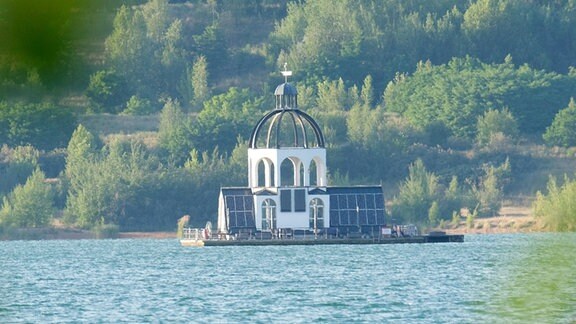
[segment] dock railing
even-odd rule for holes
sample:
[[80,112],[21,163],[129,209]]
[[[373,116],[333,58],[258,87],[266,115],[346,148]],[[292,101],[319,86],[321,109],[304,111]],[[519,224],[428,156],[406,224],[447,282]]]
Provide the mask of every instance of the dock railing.
[[203,239],[202,232],[203,234],[204,229],[196,228],[184,228],[183,231],[183,236],[182,236],[184,240],[194,240],[199,241]]
[[376,242],[383,240],[408,238],[421,236],[416,226],[412,225],[397,225],[394,232],[391,228],[385,228],[386,231],[382,230],[378,231],[374,230],[370,233],[352,232],[342,233],[337,230],[333,231],[325,229],[315,232],[307,228],[285,228],[272,230],[256,231],[249,229],[242,229],[235,233],[216,233],[204,228],[184,228],[182,239],[189,241],[226,241],[233,240],[237,241],[254,240],[262,241],[273,240],[279,240],[283,241],[294,240],[336,240],[340,239],[345,240],[370,240]]

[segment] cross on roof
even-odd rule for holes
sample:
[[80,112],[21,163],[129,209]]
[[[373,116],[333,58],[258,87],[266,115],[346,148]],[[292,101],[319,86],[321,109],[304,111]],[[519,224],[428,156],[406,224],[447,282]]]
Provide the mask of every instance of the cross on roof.
[[285,83],[287,83],[287,80],[288,76],[292,76],[292,71],[288,71],[287,68],[287,64],[285,61],[284,66],[284,71],[281,71],[282,74],[285,78]]

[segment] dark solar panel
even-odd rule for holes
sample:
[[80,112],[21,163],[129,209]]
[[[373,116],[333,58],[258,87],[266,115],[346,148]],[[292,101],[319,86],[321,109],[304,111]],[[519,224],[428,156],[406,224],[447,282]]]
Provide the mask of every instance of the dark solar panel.
[[349,210],[348,212],[350,223],[350,225],[359,225],[359,212],[358,212],[355,210]]
[[253,197],[251,196],[244,196],[244,205],[246,210],[253,210]]
[[367,209],[373,209],[375,208],[375,204],[374,195],[372,194],[367,194],[366,197]]
[[225,203],[227,208],[233,207],[234,205],[234,197],[232,196],[226,196],[225,199]]
[[338,201],[339,201],[338,205],[339,209],[347,209],[347,200],[345,195],[338,195]]
[[359,224],[362,225],[368,225],[367,215],[367,211],[365,210],[360,210],[358,214],[359,214]]
[[339,209],[338,204],[338,196],[336,195],[331,195],[330,198],[330,205],[335,207],[335,209]]
[[379,209],[384,209],[384,199],[382,194],[380,195],[375,195],[376,208]]
[[330,217],[330,227],[334,227],[338,225],[339,223],[339,214],[337,210],[335,210],[331,209],[329,213]]
[[370,225],[375,225],[377,224],[376,217],[376,211],[374,210],[367,210],[367,224]]
[[253,207],[253,198],[249,191],[238,189],[228,189],[223,191],[226,212],[228,217],[228,225],[230,229],[239,228],[255,228],[255,219]]
[[327,189],[330,195],[330,227],[347,226],[380,226],[385,224],[385,216],[384,199],[381,187],[332,187]]
[[347,197],[348,209],[356,209],[357,204],[356,201],[356,195],[354,194],[353,194],[345,196]]
[[378,210],[377,217],[377,224],[386,224],[385,213],[383,209],[382,210]]
[[360,209],[365,209],[366,207],[366,195],[357,195],[357,199],[358,205]]

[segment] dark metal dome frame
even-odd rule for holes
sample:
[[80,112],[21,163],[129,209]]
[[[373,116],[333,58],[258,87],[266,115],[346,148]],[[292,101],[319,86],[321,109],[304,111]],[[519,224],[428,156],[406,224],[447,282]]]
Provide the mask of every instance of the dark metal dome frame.
[[[276,109],[263,116],[254,128],[250,137],[249,148],[256,149],[258,148],[257,144],[258,138],[265,124],[271,120],[267,132],[265,148],[280,148],[280,129],[282,120],[287,113],[290,116],[293,128],[295,142],[293,147],[300,147],[309,148],[308,140],[305,122],[308,122],[312,129],[316,138],[317,147],[325,148],[325,141],[321,130],[319,126],[311,116],[298,109]],[[299,143],[298,131],[300,130],[303,139],[303,143]],[[275,135],[275,143],[271,143],[271,139],[273,134]]]

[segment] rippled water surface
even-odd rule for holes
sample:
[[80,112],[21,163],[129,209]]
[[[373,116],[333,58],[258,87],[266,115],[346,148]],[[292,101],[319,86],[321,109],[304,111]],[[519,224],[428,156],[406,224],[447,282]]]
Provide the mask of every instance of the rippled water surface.
[[181,247],[176,240],[91,240],[69,241],[22,241],[0,242],[0,322],[263,322],[339,322],[390,322],[399,320],[413,322],[509,322],[532,322],[573,323],[576,319],[576,234],[516,234],[465,236],[466,243],[433,244],[239,247],[211,247],[199,248]]

